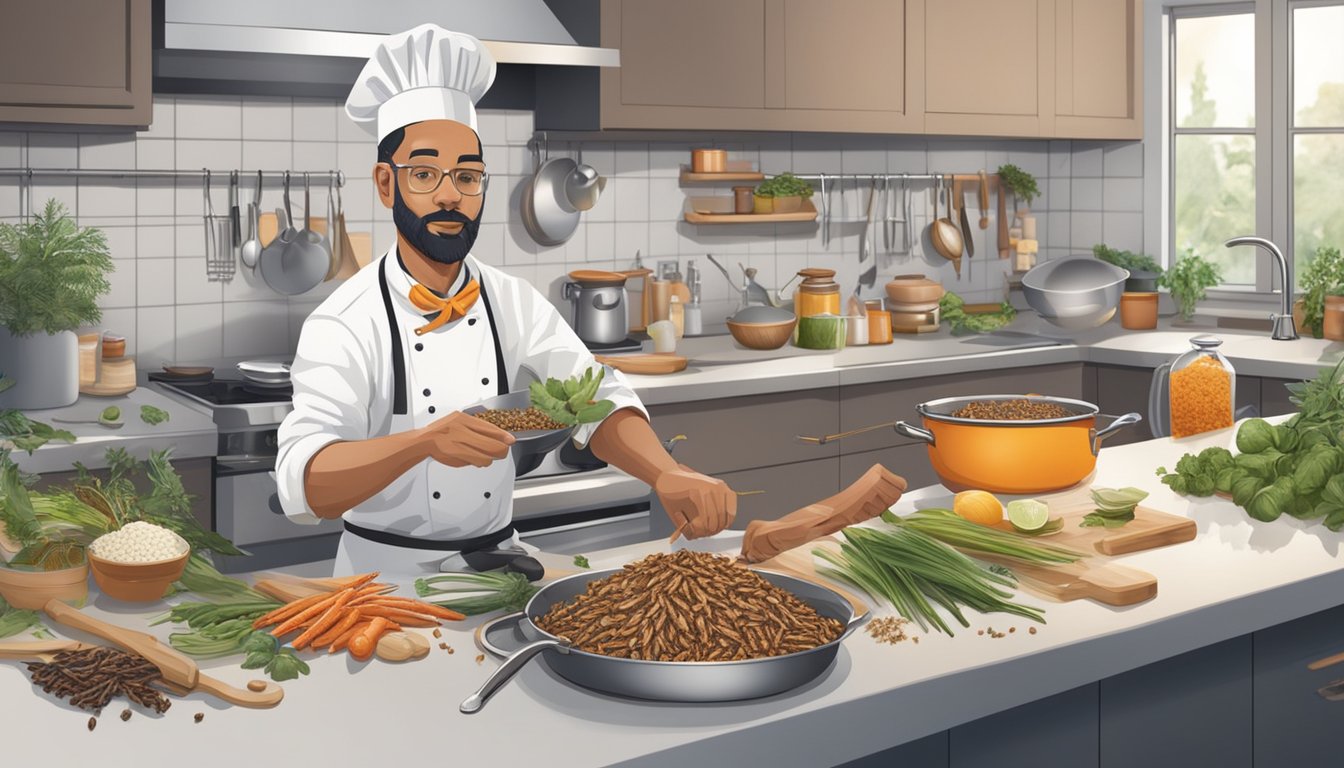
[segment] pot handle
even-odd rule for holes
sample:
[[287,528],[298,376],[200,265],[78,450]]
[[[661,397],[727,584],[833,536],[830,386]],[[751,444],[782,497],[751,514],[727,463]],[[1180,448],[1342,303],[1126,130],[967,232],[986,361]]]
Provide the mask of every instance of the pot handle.
[[931,431],[918,427],[916,427],[903,421],[899,421],[894,424],[894,428],[897,433],[905,437],[921,441],[931,445],[935,445],[935,437]]
[[1169,392],[1168,391],[1171,364],[1169,360],[1156,367],[1151,381],[1148,402],[1148,415],[1150,422],[1150,429],[1153,437],[1164,437],[1170,434]]
[[623,303],[620,297],[614,300],[610,303],[604,303],[600,295],[594,295],[592,302],[592,305],[595,309],[605,311],[615,309],[621,306]]
[[521,647],[505,660],[497,670],[482,684],[480,688],[461,703],[459,710],[465,714],[473,714],[481,710],[488,699],[534,657],[550,647],[562,653],[569,653],[570,643],[565,637],[554,640],[544,639]]
[[1138,412],[1131,412],[1117,418],[1104,428],[1100,430],[1094,428],[1090,430],[1090,447],[1094,457],[1099,453],[1101,441],[1112,433],[1126,426],[1141,422],[1143,418]]
[[577,300],[579,296],[578,283],[573,281],[566,281],[562,283],[562,299],[567,300]]

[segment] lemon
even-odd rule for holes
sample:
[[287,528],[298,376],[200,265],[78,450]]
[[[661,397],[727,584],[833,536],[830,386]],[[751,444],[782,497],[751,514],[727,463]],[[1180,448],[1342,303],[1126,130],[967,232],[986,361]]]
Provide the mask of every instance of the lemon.
[[958,492],[954,497],[953,512],[969,521],[986,526],[997,524],[1003,520],[1003,508],[999,500],[987,491],[979,490]]
[[1023,499],[1010,502],[1007,506],[1007,515],[1010,522],[1016,529],[1023,531],[1035,531],[1044,527],[1049,520],[1049,509],[1046,503],[1034,499]]

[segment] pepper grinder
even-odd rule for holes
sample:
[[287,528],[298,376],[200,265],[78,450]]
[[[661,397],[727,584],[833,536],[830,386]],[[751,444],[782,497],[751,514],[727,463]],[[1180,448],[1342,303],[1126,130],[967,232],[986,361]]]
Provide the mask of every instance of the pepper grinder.
[[695,267],[694,260],[688,260],[686,274],[686,280],[689,285],[690,299],[684,310],[684,335],[695,336],[703,333],[703,328],[701,312],[701,282],[699,270]]

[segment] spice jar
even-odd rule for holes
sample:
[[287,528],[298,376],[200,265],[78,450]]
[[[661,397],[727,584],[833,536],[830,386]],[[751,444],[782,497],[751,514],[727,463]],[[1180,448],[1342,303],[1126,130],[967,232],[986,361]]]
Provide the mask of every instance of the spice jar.
[[866,301],[865,305],[868,321],[868,338],[869,344],[886,344],[893,342],[893,331],[891,323],[891,312],[885,309],[885,302],[880,299]]
[[1325,297],[1322,321],[1322,334],[1325,339],[1336,341],[1344,340],[1344,296],[1331,295]]
[[834,280],[835,270],[818,268],[806,268],[799,271],[798,275],[804,278],[794,293],[795,311],[798,317],[809,317],[824,314],[841,315],[840,285]]
[[1235,386],[1235,372],[1230,363],[1216,350],[1222,343],[1219,338],[1209,335],[1201,335],[1190,339],[1193,348],[1176,359],[1170,366],[1168,394],[1171,419],[1171,436],[1178,438],[1232,426],[1234,418]]
[[1123,328],[1133,330],[1156,329],[1158,319],[1158,294],[1154,292],[1123,292],[1120,301],[1120,308],[1121,324]]
[[753,214],[755,205],[753,197],[754,188],[750,186],[733,186],[734,200],[734,210],[736,214]]

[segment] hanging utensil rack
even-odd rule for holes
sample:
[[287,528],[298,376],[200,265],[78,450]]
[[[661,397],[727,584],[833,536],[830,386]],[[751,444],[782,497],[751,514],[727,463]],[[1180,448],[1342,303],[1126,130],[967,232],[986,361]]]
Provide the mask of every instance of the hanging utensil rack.
[[[230,173],[236,173],[242,176],[255,176],[260,173],[263,178],[270,178],[279,182],[287,171],[230,169],[224,171],[202,168],[197,170],[153,169],[100,169],[15,167],[13,168],[0,168],[0,177],[23,177],[27,178],[46,177],[139,178],[178,179],[196,179],[203,180],[207,173],[228,177]],[[314,179],[326,177],[333,179],[338,186],[344,186],[346,177],[343,171],[337,170],[309,172]]]

